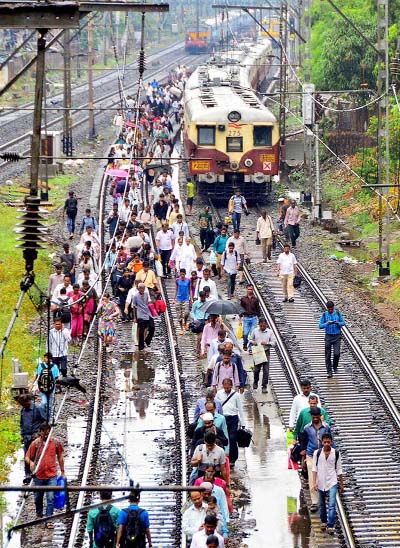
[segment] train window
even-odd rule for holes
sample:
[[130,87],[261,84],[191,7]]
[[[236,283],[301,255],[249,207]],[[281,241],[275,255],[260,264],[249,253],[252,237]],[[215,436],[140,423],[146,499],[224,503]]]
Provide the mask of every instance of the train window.
[[227,137],[226,140],[226,146],[227,152],[242,152],[243,150],[243,138],[241,137]]
[[254,146],[272,146],[272,126],[254,126]]
[[197,139],[198,145],[209,146],[215,146],[215,127],[211,126],[197,126],[197,134],[198,132]]

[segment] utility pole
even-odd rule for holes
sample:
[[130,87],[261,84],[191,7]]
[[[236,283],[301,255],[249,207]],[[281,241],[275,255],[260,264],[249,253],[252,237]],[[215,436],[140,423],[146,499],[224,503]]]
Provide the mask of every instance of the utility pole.
[[30,196],[37,196],[38,192],[38,183],[41,148],[41,129],[43,102],[43,96],[45,69],[45,58],[46,36],[48,29],[38,29],[37,52],[36,71],[35,88],[34,101],[33,128],[31,149],[31,153]]
[[71,61],[70,38],[70,30],[66,28],[64,35],[64,95],[63,102],[64,106],[63,121],[63,153],[67,156],[72,156],[73,151],[72,136],[72,120],[70,111],[72,98],[71,95]]
[[93,23],[92,18],[88,24],[88,32],[87,36],[88,40],[88,90],[89,126],[89,139],[94,139],[96,136],[95,130],[94,111],[94,101],[93,78]]
[[[378,58],[378,96],[383,95],[378,105],[378,185],[384,184],[389,185],[380,191],[379,198],[378,242],[379,246],[379,255],[378,259],[379,275],[390,275],[390,210],[389,205],[390,187],[389,152],[390,154],[389,137],[389,105],[388,101],[389,85],[389,64],[388,41],[388,0],[377,0],[378,22],[378,41],[377,48],[380,54]],[[386,196],[386,208],[385,253],[383,250],[383,199],[382,194]],[[386,266],[382,266],[385,260]],[[383,153],[383,147],[386,149]]]
[[103,20],[104,28],[103,50],[103,62],[104,66],[107,66],[108,62],[108,57],[109,39],[108,41],[109,36],[107,24],[109,19],[109,14],[105,11]]
[[286,170],[286,108],[287,86],[287,59],[286,57],[288,53],[287,48],[288,35],[287,30],[287,3],[281,3],[280,10],[280,27],[279,29],[280,51],[280,114],[279,118],[280,124],[280,146],[281,150],[280,159],[280,167],[281,175],[285,176]]

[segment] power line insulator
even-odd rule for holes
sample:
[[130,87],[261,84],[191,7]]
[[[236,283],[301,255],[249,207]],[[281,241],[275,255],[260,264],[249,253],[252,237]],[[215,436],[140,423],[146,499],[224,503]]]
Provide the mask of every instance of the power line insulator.
[[1,154],[0,153],[0,158],[7,162],[16,162],[20,161],[21,157],[19,153],[15,152],[6,152]]
[[46,242],[45,236],[49,230],[42,224],[43,218],[42,214],[48,212],[40,208],[40,197],[30,195],[25,198],[25,208],[20,210],[23,214],[18,218],[23,221],[18,223],[15,231],[19,236],[16,240],[22,243],[16,247],[22,249],[25,262],[26,273],[29,274],[33,273],[34,263],[37,257],[39,249],[44,249],[41,244]]
[[146,66],[145,54],[144,50],[140,50],[139,54],[138,63],[138,69],[140,76],[143,76]]

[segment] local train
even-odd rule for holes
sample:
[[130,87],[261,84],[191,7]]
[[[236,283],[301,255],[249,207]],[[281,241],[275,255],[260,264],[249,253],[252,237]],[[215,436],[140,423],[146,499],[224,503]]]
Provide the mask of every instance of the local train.
[[260,100],[251,88],[264,79],[268,71],[267,59],[271,51],[271,44],[269,40],[252,46],[247,46],[234,54],[228,52],[222,57],[213,57],[208,63],[197,68],[187,82],[184,97],[184,144],[186,156],[190,158],[189,170],[195,181],[200,192],[211,195],[217,201],[226,200],[232,194],[233,188],[239,187],[250,202],[265,201],[272,188],[272,177],[279,174],[279,125],[275,116]]

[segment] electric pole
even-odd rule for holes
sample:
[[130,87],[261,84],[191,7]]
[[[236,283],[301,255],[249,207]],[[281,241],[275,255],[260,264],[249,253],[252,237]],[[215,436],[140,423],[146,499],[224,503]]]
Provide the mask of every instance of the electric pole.
[[42,120],[43,98],[45,67],[45,58],[46,36],[48,29],[38,29],[37,52],[36,71],[35,88],[34,103],[35,105],[33,117],[33,126],[31,150],[31,166],[30,189],[30,196],[37,196],[38,192],[38,186],[39,168],[41,152],[41,134]]
[[72,120],[70,111],[71,107],[71,62],[70,39],[70,30],[66,28],[64,35],[64,39],[63,43],[64,47],[64,95],[63,102],[64,106],[63,123],[63,153],[67,156],[72,156],[72,152],[73,148],[72,143]]
[[108,13],[106,11],[104,14],[103,21],[104,27],[103,48],[103,62],[104,66],[107,66],[108,60],[108,53],[109,43],[108,37],[109,37],[107,24],[109,19]]
[[88,24],[88,31],[87,35],[88,41],[88,93],[89,123],[89,139],[94,139],[96,136],[95,130],[94,111],[94,101],[93,78],[93,22],[91,18]]
[[287,53],[288,55],[287,46],[288,37],[287,28],[287,3],[281,3],[280,12],[280,25],[279,29],[280,51],[280,114],[279,118],[280,124],[280,146],[281,150],[280,159],[280,170],[282,175],[285,175],[286,171],[286,109],[287,87]]

